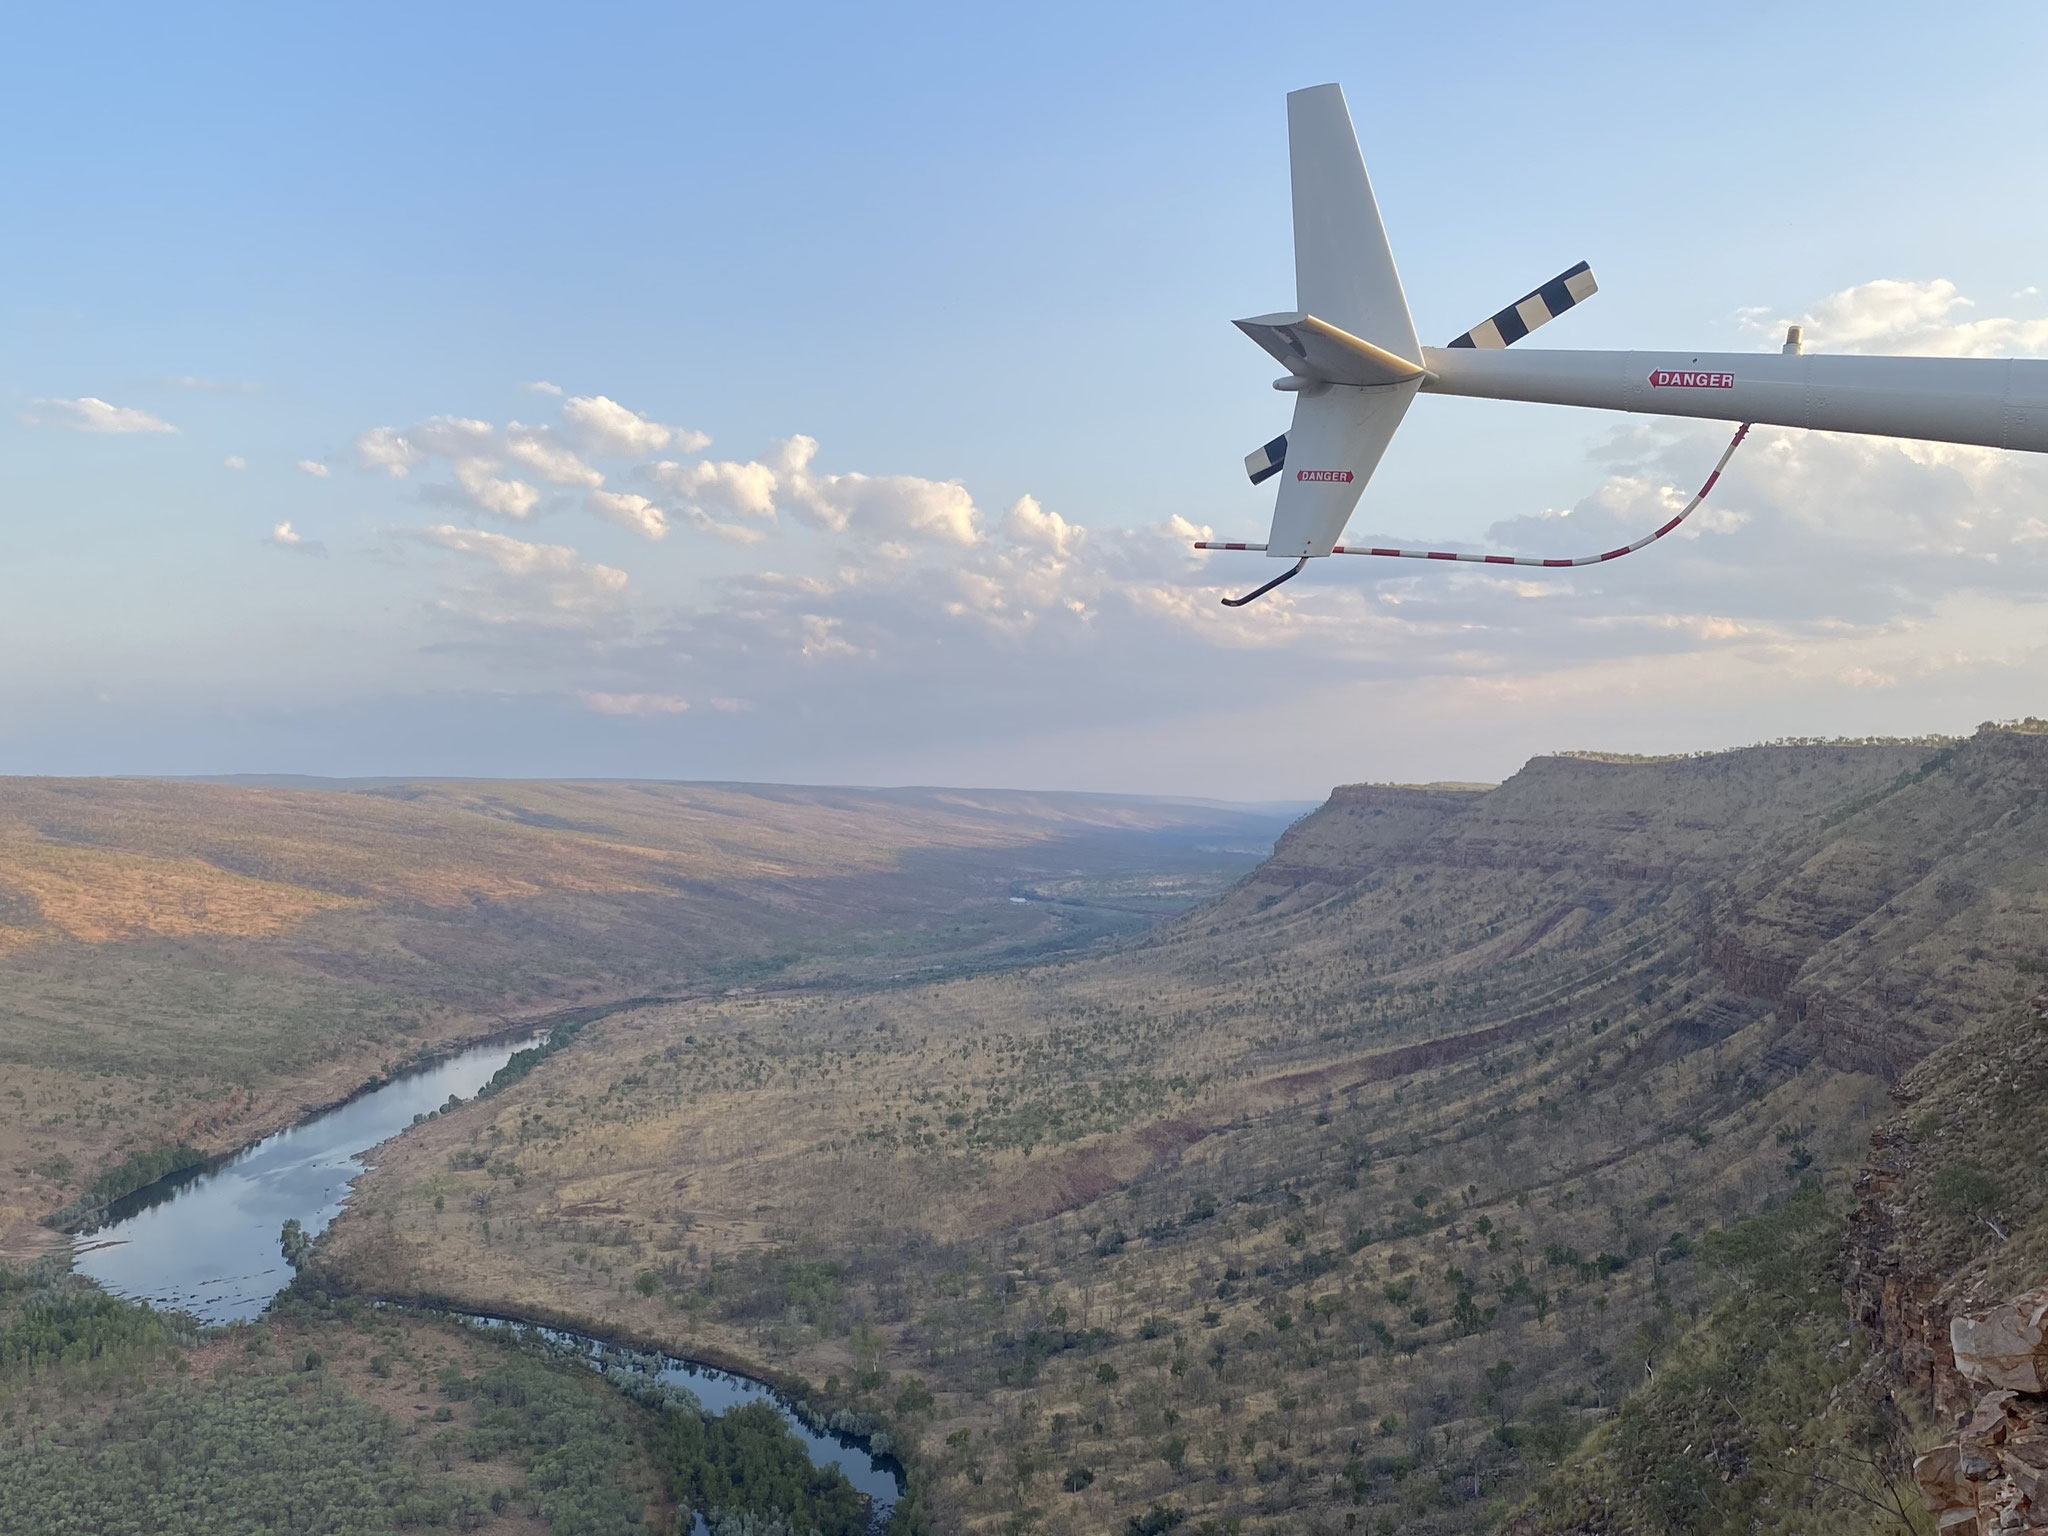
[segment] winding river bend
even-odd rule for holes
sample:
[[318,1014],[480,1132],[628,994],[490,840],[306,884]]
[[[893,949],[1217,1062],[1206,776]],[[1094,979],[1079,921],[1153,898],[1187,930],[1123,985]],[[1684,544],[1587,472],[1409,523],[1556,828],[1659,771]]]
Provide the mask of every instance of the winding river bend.
[[[557,1349],[571,1351],[607,1374],[627,1369],[664,1384],[686,1388],[712,1416],[752,1402],[766,1402],[782,1414],[791,1431],[802,1441],[814,1465],[836,1467],[858,1492],[868,1496],[876,1513],[875,1526],[903,1494],[900,1467],[890,1455],[873,1453],[853,1436],[814,1426],[795,1415],[768,1385],[745,1376],[674,1357],[618,1348],[577,1332],[468,1313],[451,1313],[461,1321],[487,1331],[543,1341]],[[709,1529],[700,1517],[692,1527],[693,1536],[705,1536]]]
[[[111,1204],[97,1229],[74,1240],[74,1267],[114,1294],[188,1312],[206,1323],[221,1324],[257,1318],[293,1277],[280,1252],[279,1233],[286,1219],[297,1218],[309,1237],[320,1233],[339,1215],[364,1167],[363,1155],[455,1097],[467,1099],[484,1087],[515,1052],[548,1039],[542,1033],[479,1045],[400,1077],[246,1148],[222,1163],[167,1177]],[[851,1437],[818,1430],[802,1422],[763,1382],[673,1357],[639,1357],[635,1368],[692,1391],[710,1414],[758,1399],[776,1407],[818,1465],[836,1465],[881,1511],[901,1496],[900,1476],[891,1457],[872,1455]],[[600,1370],[630,1356],[588,1336],[466,1315],[461,1320],[510,1335],[539,1334]]]
[[520,1049],[546,1039],[542,1035],[481,1044],[409,1073],[250,1146],[221,1164],[171,1176],[112,1203],[99,1227],[74,1243],[74,1267],[117,1295],[187,1312],[214,1325],[256,1318],[292,1279],[279,1249],[279,1232],[287,1218],[298,1218],[309,1237],[323,1231],[341,1211],[368,1150],[411,1126],[416,1116],[442,1108],[450,1096],[470,1098]]

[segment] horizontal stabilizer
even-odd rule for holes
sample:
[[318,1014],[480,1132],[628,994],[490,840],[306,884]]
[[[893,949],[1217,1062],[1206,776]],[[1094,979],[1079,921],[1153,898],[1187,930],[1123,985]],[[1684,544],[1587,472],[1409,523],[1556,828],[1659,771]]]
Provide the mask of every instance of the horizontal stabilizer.
[[1287,435],[1283,433],[1246,457],[1245,466],[1252,485],[1259,485],[1281,470],[1284,465],[1287,447]]
[[1261,316],[1234,322],[1242,331],[1288,369],[1293,377],[1315,383],[1330,383],[1366,387],[1408,382],[1419,378],[1424,370],[1419,363],[1397,355],[1312,314],[1285,313]]

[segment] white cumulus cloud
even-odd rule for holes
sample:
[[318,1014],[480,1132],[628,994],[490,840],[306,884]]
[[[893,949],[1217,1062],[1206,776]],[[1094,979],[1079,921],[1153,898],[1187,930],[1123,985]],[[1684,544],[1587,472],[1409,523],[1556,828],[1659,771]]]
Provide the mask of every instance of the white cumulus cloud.
[[404,436],[425,453],[450,459],[465,458],[489,458],[497,453],[500,445],[494,427],[488,421],[449,415],[440,415],[428,419],[409,429]]
[[701,461],[690,463],[663,461],[652,466],[647,473],[656,484],[695,504],[757,519],[773,519],[776,511],[777,471],[761,462]]
[[559,441],[547,427],[527,427],[515,422],[506,429],[506,454],[547,484],[570,487],[595,488],[605,483],[603,475],[577,455],[575,451]]
[[520,521],[529,516],[539,502],[539,492],[535,487],[522,481],[497,477],[493,472],[496,467],[492,460],[477,458],[458,459],[453,466],[454,475],[464,497],[479,510]]
[[325,545],[317,540],[309,540],[297,531],[290,521],[281,521],[272,528],[268,541],[279,548],[303,554],[322,555],[326,553]]
[[300,459],[295,466],[302,472],[312,477],[324,479],[330,477],[331,472],[329,467],[324,463],[310,459]]
[[397,429],[390,427],[376,427],[361,433],[354,441],[359,460],[366,468],[380,469],[393,478],[404,478],[413,467],[425,461],[427,454]]
[[1058,513],[1045,510],[1035,498],[1027,495],[1018,499],[1005,514],[1002,530],[1006,536],[1020,543],[1038,545],[1063,558],[1085,535],[1084,531],[1070,524]]
[[469,560],[483,577],[444,596],[441,607],[462,617],[495,627],[581,628],[617,612],[625,594],[629,577],[618,569],[585,560],[571,547],[524,541],[490,531],[444,524],[414,531],[412,537]]
[[631,493],[617,493],[599,490],[590,492],[585,503],[594,514],[649,539],[657,540],[666,536],[669,527],[666,515],[661,508],[644,496]]
[[178,429],[154,414],[140,408],[116,406],[98,397],[86,396],[73,399],[43,399],[35,401],[22,418],[26,423],[101,434],[175,434]]
[[1968,316],[1974,305],[1947,278],[1922,281],[1879,279],[1838,291],[1823,299],[1804,315],[1764,319],[1756,311],[1747,316],[1750,328],[1780,336],[1787,322],[1803,325],[1805,344],[1811,349],[1849,353],[1934,356],[1987,357],[2035,354],[2048,350],[2048,320]]
[[577,434],[591,452],[618,457],[639,457],[671,448],[687,453],[698,452],[711,442],[706,434],[655,422],[604,395],[570,397],[563,403],[562,416],[569,429]]

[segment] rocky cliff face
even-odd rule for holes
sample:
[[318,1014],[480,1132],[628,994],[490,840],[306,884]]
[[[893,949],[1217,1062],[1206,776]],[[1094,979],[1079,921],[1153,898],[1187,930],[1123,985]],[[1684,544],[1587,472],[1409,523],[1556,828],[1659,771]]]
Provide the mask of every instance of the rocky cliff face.
[[[1821,1218],[1812,1251],[1789,1255],[1770,1233],[1796,1200],[1723,1232],[1730,1281],[1650,1386],[1632,1397],[1615,1423],[1541,1488],[1526,1518],[1537,1530],[1604,1536],[1619,1531],[1871,1532],[1915,1527],[1923,1494],[1943,1536],[2048,1533],[2048,1004],[2048,735],[1989,729],[1904,766],[1890,779],[1756,837],[1746,856],[1692,908],[1703,964],[1734,994],[1773,1011],[1777,1032],[1764,1053],[1806,1057],[1797,1092],[1810,1105],[1830,1070],[1882,1074],[1896,1108],[1875,1131],[1846,1230],[1829,1214],[1835,1174],[1800,1195]],[[1739,1271],[1787,1260],[1769,1283]]]
[[[1874,1136],[1870,1165],[1856,1185],[1860,1202],[1848,1225],[1846,1287],[1854,1317],[1881,1350],[1897,1388],[1946,1421],[1972,1408],[1979,1392],[1955,1361],[1950,1332],[1956,1317],[1978,1312],[2048,1278],[2048,1182],[2041,1173],[2048,1154],[2048,1033],[2028,1002],[2031,977],[2008,965],[2007,997],[1975,1029],[1929,1056],[1903,1078],[1894,1091],[1903,1109]],[[2035,941],[2048,949],[2048,928]]]
[[[1960,834],[1945,880],[1961,879],[1956,868],[1990,870],[1975,899],[1991,928],[2015,921],[2021,951],[1998,970],[1985,964],[1931,969],[1949,976],[1960,1004],[1983,1010],[1973,1027],[1908,1071],[1894,1089],[1901,1111],[1877,1132],[1848,1231],[1845,1276],[1849,1305],[1896,1395],[1951,1433],[1914,1466],[1919,1489],[1944,1536],[2048,1531],[2048,1287],[2048,1181],[2041,1175],[2048,1149],[2048,1010],[2034,994],[2048,949],[2048,925],[2028,913],[2027,887],[2041,878],[2032,817],[2010,813],[1997,824],[1994,840]],[[1979,785],[2030,761],[2006,743],[1993,743]],[[1907,977],[1889,988],[1889,1005],[1925,977]],[[1965,954],[1984,947],[1973,933],[1958,944]]]
[[1996,1536],[2000,1533],[2048,1533],[2048,1289],[2043,1287],[1991,1308],[1958,1315],[1950,1324],[1951,1359],[1956,1377],[1979,1392],[1973,1405],[1961,1412],[1956,1438],[1917,1458],[1914,1477],[1942,1536]]
[[1776,1007],[1800,1056],[1892,1079],[2008,999],[2015,966],[2037,956],[2048,915],[2048,736],[1988,728],[1952,746],[1765,747],[1661,763],[1542,757],[1490,792],[1387,786],[1347,786],[1283,837],[1272,860],[1199,921],[1222,950],[1379,952],[1406,969],[1435,963],[1441,978],[1487,972],[1546,948],[1684,948],[1730,993]]
[[1840,1064],[1896,1076],[1961,1030],[2008,1000],[2016,963],[2038,957],[2048,925],[2048,736],[1987,729],[1905,771],[1894,782],[1833,807],[1816,827],[1760,851],[1739,873],[1708,921],[1708,951],[1733,986],[1778,1002]]

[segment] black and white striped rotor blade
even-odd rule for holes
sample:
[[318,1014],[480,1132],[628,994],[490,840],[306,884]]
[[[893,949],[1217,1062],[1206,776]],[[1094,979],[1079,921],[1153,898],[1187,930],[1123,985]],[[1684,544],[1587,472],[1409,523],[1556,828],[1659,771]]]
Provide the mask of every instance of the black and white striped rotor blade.
[[1503,349],[1597,292],[1597,284],[1588,263],[1581,262],[1447,344],[1454,348]]
[[1284,464],[1287,447],[1287,436],[1283,433],[1246,457],[1245,464],[1252,485],[1258,485],[1280,472]]

